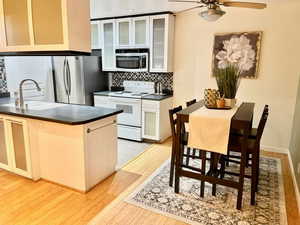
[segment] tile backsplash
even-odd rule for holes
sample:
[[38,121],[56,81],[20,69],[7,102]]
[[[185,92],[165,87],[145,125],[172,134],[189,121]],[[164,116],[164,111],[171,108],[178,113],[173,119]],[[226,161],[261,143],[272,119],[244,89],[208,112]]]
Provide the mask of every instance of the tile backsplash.
[[8,91],[6,76],[5,64],[4,59],[3,57],[0,57],[0,93],[7,93]]
[[163,87],[163,89],[166,89],[170,91],[173,91],[173,73],[159,73],[139,72],[111,72],[113,73],[109,73],[110,77],[110,86],[121,87],[123,86],[123,81],[127,80],[140,81],[145,81],[158,82],[162,83]]

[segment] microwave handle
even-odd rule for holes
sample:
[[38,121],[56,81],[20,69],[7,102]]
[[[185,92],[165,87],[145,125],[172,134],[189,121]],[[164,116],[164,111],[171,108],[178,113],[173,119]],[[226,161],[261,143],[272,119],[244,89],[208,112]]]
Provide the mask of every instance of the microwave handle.
[[140,57],[140,69],[143,69],[143,60],[146,59],[147,61],[147,55],[144,55]]
[[140,60],[139,65],[140,70],[142,68],[143,58],[141,55],[139,62]]

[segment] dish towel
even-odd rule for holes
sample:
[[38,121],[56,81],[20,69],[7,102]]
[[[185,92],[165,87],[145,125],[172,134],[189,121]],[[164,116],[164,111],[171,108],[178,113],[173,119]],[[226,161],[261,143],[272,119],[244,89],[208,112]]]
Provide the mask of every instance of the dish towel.
[[188,147],[214,152],[222,154],[227,154],[231,122],[232,117],[234,116],[236,112],[240,105],[236,105],[235,107],[229,110],[219,110],[207,109],[205,106],[196,111],[191,114],[189,120],[189,132]]

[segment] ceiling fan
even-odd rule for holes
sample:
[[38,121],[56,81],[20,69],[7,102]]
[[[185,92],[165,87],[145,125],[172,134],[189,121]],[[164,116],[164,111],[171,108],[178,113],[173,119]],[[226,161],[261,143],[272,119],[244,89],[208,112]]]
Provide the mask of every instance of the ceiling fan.
[[259,9],[263,9],[267,7],[268,6],[264,3],[244,2],[231,1],[223,0],[173,0],[169,0],[169,2],[179,2],[192,3],[196,3],[200,5],[188,9],[177,12],[178,13],[180,13],[198,8],[206,7],[208,9],[207,10],[200,12],[199,15],[203,18],[208,21],[215,21],[222,17],[226,12],[222,10],[220,6],[229,7],[237,7],[246,8]]

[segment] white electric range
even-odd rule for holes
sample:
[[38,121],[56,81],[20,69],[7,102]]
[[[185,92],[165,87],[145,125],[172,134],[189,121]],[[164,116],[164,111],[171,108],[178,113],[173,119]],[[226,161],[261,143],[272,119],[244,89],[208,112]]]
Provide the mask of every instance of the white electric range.
[[119,114],[117,122],[118,126],[118,137],[138,141],[142,141],[142,97],[151,94],[155,93],[155,82],[133,81],[123,81],[124,91],[117,92],[113,92],[109,93],[109,101],[110,107],[119,109],[123,110],[123,113]]

